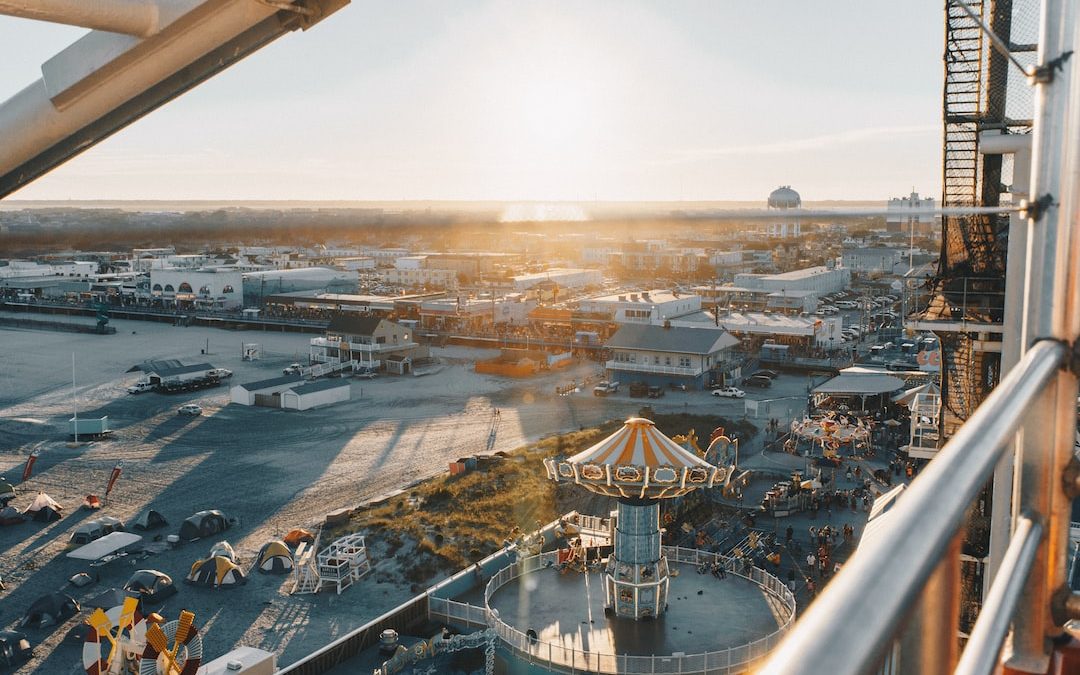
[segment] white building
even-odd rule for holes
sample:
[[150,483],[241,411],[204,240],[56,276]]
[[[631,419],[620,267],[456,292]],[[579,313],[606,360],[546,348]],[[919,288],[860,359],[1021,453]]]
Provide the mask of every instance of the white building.
[[789,186],[782,186],[770,193],[767,203],[768,209],[776,215],[763,225],[763,233],[770,238],[795,238],[801,236],[801,227],[800,218],[794,211],[801,208],[801,196]]
[[588,269],[553,268],[543,272],[514,276],[512,280],[515,291],[524,292],[542,283],[552,282],[563,288],[582,288],[590,286],[598,286],[602,284],[603,278],[600,270]]
[[340,292],[354,292],[358,286],[356,273],[324,267],[309,267],[297,269],[281,269],[243,273],[243,289],[244,297],[253,300],[258,300],[274,294],[302,291],[324,290]]
[[335,259],[335,264],[345,270],[350,271],[373,271],[376,267],[376,259],[366,256],[350,256],[348,257],[339,257]]
[[580,300],[579,311],[587,313],[611,315],[614,321],[620,323],[661,324],[666,320],[701,311],[701,297],[697,295],[689,295],[661,289],[604,296]]
[[185,305],[227,310],[239,308],[243,305],[243,275],[238,271],[210,269],[150,269],[150,296],[152,300],[160,300],[166,305]]
[[831,269],[823,266],[812,267],[778,274],[766,275],[760,278],[761,287],[766,290],[775,291],[811,291],[821,296],[845,289],[850,285],[850,270],[842,268],[835,268]]
[[935,201],[933,197],[921,198],[917,192],[912,191],[909,196],[890,199],[887,204],[886,227],[887,232],[899,232],[926,235],[935,233],[939,228],[938,218],[934,215],[925,213],[921,214],[911,212],[933,210],[935,206]]
[[720,310],[719,316],[706,312],[671,321],[672,326],[697,327],[717,327],[739,336],[750,335],[776,339],[785,343],[798,342],[826,348],[837,347],[842,343],[843,320],[837,316],[815,317],[805,317],[773,313],[743,312]]
[[458,275],[456,271],[443,269],[415,268],[408,267],[404,268],[393,267],[388,269],[379,269],[378,274],[383,283],[411,288],[421,288],[453,290],[458,288]]
[[867,273],[892,274],[901,261],[903,253],[899,248],[878,247],[870,247],[868,248],[844,248],[842,255],[842,261],[843,267],[849,269],[853,273]]
[[304,384],[305,380],[300,375],[291,375],[253,382],[235,385],[230,388],[230,394],[231,402],[243,405],[258,405],[272,407],[281,407],[280,397],[285,391]]
[[282,392],[280,397],[281,407],[300,411],[350,400],[351,396],[351,387],[348,379],[342,378],[336,378],[317,381],[292,387]]

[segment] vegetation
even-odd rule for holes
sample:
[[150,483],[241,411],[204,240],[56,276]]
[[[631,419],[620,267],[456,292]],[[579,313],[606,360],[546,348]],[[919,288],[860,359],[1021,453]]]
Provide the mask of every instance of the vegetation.
[[[400,560],[403,577],[418,587],[444,574],[452,573],[496,551],[514,526],[530,531],[568,511],[576,509],[588,513],[603,513],[614,506],[606,500],[573,486],[558,485],[548,479],[542,461],[546,457],[573,455],[599,441],[620,427],[622,421],[611,421],[598,427],[548,437],[504,456],[497,456],[479,463],[477,469],[456,475],[444,474],[423,483],[410,492],[370,506],[357,512],[341,530],[326,533],[333,538],[347,532],[362,532],[387,546],[383,554]],[[676,414],[655,416],[654,420],[661,431],[672,436],[695,429],[702,445],[714,427],[721,426],[745,439],[757,431],[753,424],[716,417]]]

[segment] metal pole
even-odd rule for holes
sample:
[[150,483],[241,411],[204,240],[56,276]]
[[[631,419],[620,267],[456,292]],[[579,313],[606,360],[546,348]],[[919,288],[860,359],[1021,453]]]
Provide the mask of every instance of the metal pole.
[[161,5],[169,6],[178,4],[189,9],[196,4],[191,2],[176,3],[167,1],[158,3],[152,0],[35,0],[0,0],[0,14],[23,18],[77,26],[97,30],[143,37],[150,36],[159,30]]
[[1017,366],[1004,378],[966,424],[962,426],[885,516],[879,529],[863,540],[842,571],[825,589],[759,672],[778,675],[855,674],[874,668],[917,599],[916,593],[928,582],[942,556],[946,553],[962,521],[963,514],[993,471],[1003,446],[1014,433],[1037,394],[1051,382],[1066,359],[1068,349],[1058,342],[1044,341],[1032,347]]
[[[1058,68],[1051,68],[1037,79],[1031,192],[1036,208],[1029,210],[1023,348],[1029,354],[1049,338],[1073,347],[1080,332],[1077,256],[1080,250],[1075,224],[1080,211],[1080,127],[1080,72],[1076,59],[1065,56],[1078,46],[1076,0],[1046,0],[1042,7],[1038,60],[1044,66],[1057,60]],[[1014,634],[1006,659],[1008,667],[1025,672],[1046,672],[1052,648],[1049,640],[1062,630],[1052,614],[1053,595],[1065,585],[1071,500],[1064,490],[1063,472],[1072,456],[1075,434],[1076,376],[1063,368],[1037,398],[1023,431],[1017,508],[1046,524],[1046,537],[1040,542],[1015,615]]]

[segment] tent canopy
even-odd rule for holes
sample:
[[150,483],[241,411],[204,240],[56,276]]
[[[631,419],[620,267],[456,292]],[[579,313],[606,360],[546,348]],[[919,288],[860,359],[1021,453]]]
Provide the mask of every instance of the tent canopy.
[[212,546],[209,552],[209,557],[222,556],[234,562],[236,558],[236,554],[232,546],[226,541],[219,541]]
[[292,529],[282,540],[289,546],[294,548],[302,542],[310,543],[314,542],[314,536],[312,533],[302,529]]
[[243,584],[246,580],[241,568],[230,560],[222,556],[216,556],[199,560],[194,563],[188,576],[187,581],[194,584],[213,587],[219,587]]
[[89,609],[100,608],[107,611],[115,607],[122,605],[128,596],[124,591],[114,588],[110,588],[85,603],[84,607]]
[[903,380],[889,375],[877,374],[866,374],[844,373],[820,385],[813,390],[814,393],[849,395],[873,395],[891,393],[903,388]]
[[168,522],[161,513],[153,509],[149,509],[139,514],[130,524],[134,529],[149,530],[167,526]]
[[255,566],[261,573],[283,573],[293,569],[293,561],[291,552],[287,545],[281,540],[274,540],[266,544],[260,549]]
[[39,628],[57,624],[79,612],[81,607],[72,597],[62,593],[56,592],[41,596],[29,606],[20,622],[20,627],[34,626]]
[[13,507],[9,506],[0,509],[0,525],[10,525],[25,522],[26,518],[23,514]]
[[123,532],[114,532],[67,553],[68,558],[82,560],[95,561],[114,553],[141,540],[141,536],[133,533]]
[[181,539],[189,541],[213,535],[228,529],[230,525],[228,518],[220,510],[206,510],[197,513],[187,518],[181,525],[179,535]]
[[62,511],[62,507],[54,500],[50,496],[43,492],[39,492],[29,507],[23,513],[30,515],[36,520],[49,522],[47,521],[58,520]]

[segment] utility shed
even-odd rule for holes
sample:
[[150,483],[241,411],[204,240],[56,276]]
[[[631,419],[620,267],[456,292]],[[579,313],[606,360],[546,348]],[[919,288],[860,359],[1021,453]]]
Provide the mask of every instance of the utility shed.
[[303,410],[350,400],[351,396],[351,388],[348,380],[339,378],[318,381],[293,387],[281,393],[281,407],[288,409]]
[[281,407],[280,397],[282,393],[292,388],[304,384],[304,379],[298,375],[291,375],[236,385],[229,390],[232,402],[244,405],[258,405],[270,407]]

